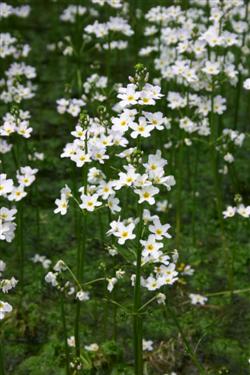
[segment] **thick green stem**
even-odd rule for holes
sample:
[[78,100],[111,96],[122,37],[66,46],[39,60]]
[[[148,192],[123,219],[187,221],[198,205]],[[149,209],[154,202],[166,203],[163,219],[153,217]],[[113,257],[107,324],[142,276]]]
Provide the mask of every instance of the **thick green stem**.
[[64,297],[65,296],[61,295],[61,317],[63,326],[64,342],[65,346],[66,364],[66,375],[70,375],[70,363],[69,350],[67,340],[67,332],[66,321],[65,310],[64,301]]
[[[79,239],[80,243],[78,247],[78,253],[77,258],[78,262],[77,269],[77,278],[81,284],[82,282],[83,284],[84,275],[84,271],[85,255],[86,249],[87,227],[87,216],[86,212],[83,216],[82,224],[81,229],[82,227],[82,237],[83,238]],[[76,355],[80,357],[80,333],[79,331],[80,321],[81,301],[77,300],[76,308],[75,325],[75,339]],[[84,166],[83,174],[84,190],[85,194],[87,191],[87,168],[88,167]]]
[[143,230],[143,217],[142,219],[143,211],[143,205],[139,204],[138,206],[139,226],[137,236],[137,248],[136,271],[136,275],[134,293],[133,321],[133,337],[134,345],[135,375],[143,375],[143,363],[142,334],[142,319],[139,310],[141,306],[141,252],[142,250],[140,242]]

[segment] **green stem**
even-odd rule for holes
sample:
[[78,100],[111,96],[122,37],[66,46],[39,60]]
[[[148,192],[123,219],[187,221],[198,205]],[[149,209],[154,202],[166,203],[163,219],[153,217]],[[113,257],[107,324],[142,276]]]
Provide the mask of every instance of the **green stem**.
[[166,306],[165,310],[171,317],[179,332],[186,350],[190,357],[193,363],[197,368],[199,370],[199,374],[201,375],[205,375],[208,373],[198,359],[195,352],[194,351],[187,339],[183,331],[176,314],[174,309],[173,309],[168,306]]
[[192,192],[192,238],[193,246],[195,246],[196,242],[196,193],[197,175],[198,168],[199,152],[199,144],[197,144],[195,148],[195,152],[194,171],[193,175]]
[[[84,272],[85,255],[86,249],[87,227],[87,216],[86,212],[83,216],[82,225],[82,233],[81,246],[78,247],[78,260],[79,264],[77,268],[77,278],[81,284],[82,282],[83,284]],[[81,301],[77,300],[76,308],[75,327],[75,333],[76,355],[80,357],[80,334],[79,329],[80,323],[80,319]],[[84,190],[85,194],[87,191],[87,168],[88,167],[84,166],[83,174]],[[87,148],[86,146],[86,150],[87,152]]]
[[230,291],[232,290],[218,292],[210,293],[206,293],[206,296],[209,297],[217,296],[222,295],[231,294],[235,294],[246,293],[250,292],[250,288],[245,288],[247,289],[241,289]]
[[36,204],[36,220],[37,236],[36,240],[39,244],[40,240],[40,213],[38,199],[39,199],[39,195],[38,186],[37,182],[35,182],[35,188]]
[[17,217],[18,221],[18,234],[17,238],[18,242],[19,258],[19,273],[20,271],[19,281],[21,289],[21,293],[23,296],[24,280],[24,249],[23,230],[23,204],[21,201],[18,208],[18,213]]
[[133,319],[133,330],[134,352],[135,366],[134,371],[135,369],[135,375],[143,375],[143,360],[142,337],[142,319],[139,310],[141,306],[141,250],[142,252],[140,241],[142,235],[143,229],[143,221],[142,217],[143,213],[143,205],[139,204],[138,206],[139,220],[139,225],[137,237],[137,248],[136,271],[136,275],[134,293]]
[[[114,341],[117,341],[117,306],[113,304],[112,306],[113,308],[113,337]],[[113,291],[114,297],[115,298],[116,291],[115,290]]]
[[69,350],[67,340],[67,334],[66,319],[64,301],[64,297],[62,293],[61,298],[61,317],[63,326],[64,342],[65,346],[66,362],[66,375],[70,375],[70,363]]
[[145,304],[140,307],[138,311],[142,311],[150,304],[157,299],[157,295],[156,295],[153,297],[145,303]]
[[75,275],[72,271],[65,262],[65,266],[66,266],[68,271],[72,277],[76,284],[79,288],[80,291],[82,289],[82,287]]
[[4,348],[2,336],[0,339],[0,375],[5,375],[4,360],[4,353],[3,348]]
[[183,146],[182,139],[177,153],[177,158],[176,162],[177,166],[177,200],[176,207],[177,205],[176,214],[176,246],[179,247],[181,239],[181,216],[182,206],[181,193],[182,189],[183,173]]

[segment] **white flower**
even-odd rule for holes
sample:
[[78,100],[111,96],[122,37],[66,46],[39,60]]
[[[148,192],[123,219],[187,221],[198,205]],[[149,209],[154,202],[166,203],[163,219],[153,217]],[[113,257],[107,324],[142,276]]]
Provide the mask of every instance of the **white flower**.
[[111,229],[112,230],[108,231],[108,234],[112,234],[117,237],[118,237],[118,243],[121,245],[123,245],[126,241],[130,239],[134,239],[136,237],[133,233],[134,227],[135,229],[135,224],[133,223],[126,225],[121,222],[117,221],[114,221],[110,223]]
[[131,186],[136,180],[139,176],[139,175],[140,174],[136,173],[135,169],[132,165],[128,165],[124,167],[126,169],[126,173],[122,172],[119,172],[119,179],[117,182],[116,180],[115,189],[118,190],[123,186]]
[[13,187],[13,189],[12,191],[8,197],[9,200],[12,201],[17,201],[15,202],[22,200],[27,194],[28,193],[24,191],[24,187],[21,185],[17,187]]
[[0,320],[3,320],[6,314],[12,311],[12,307],[9,303],[2,301],[0,301]]
[[189,265],[185,265],[184,270],[183,268],[182,274],[188,276],[192,276],[194,273],[194,269],[190,267],[192,266]]
[[156,204],[156,211],[159,212],[166,212],[169,206],[170,208],[171,206],[171,204],[170,206],[167,200],[162,200],[164,201],[158,201]]
[[228,153],[224,155],[224,160],[229,163],[233,163],[234,159],[233,155],[232,154],[228,152]]
[[120,269],[116,271],[116,278],[119,279],[123,278],[124,274],[125,276],[125,271],[124,271],[121,269]]
[[17,285],[18,281],[13,277],[10,279],[4,279],[0,281],[0,289],[1,289],[3,293],[7,293]]
[[143,351],[153,351],[153,341],[151,340],[147,340],[143,339]]
[[54,268],[53,266],[54,271],[59,272],[59,273],[66,270],[67,268],[63,260],[59,260],[55,265]]
[[153,178],[162,174],[163,169],[167,164],[167,160],[163,159],[161,156],[161,151],[159,150],[157,150],[155,154],[150,154],[148,157],[148,162],[143,164],[143,165],[145,168],[150,177]]
[[6,207],[2,207],[0,210],[0,220],[2,220],[8,222],[13,221],[15,220],[15,216],[17,212],[17,210],[15,208],[11,209],[7,209]]
[[214,97],[214,102],[213,109],[215,113],[219,114],[223,114],[225,111],[227,107],[226,106],[226,98],[221,97],[223,96],[218,95]]
[[69,347],[75,347],[75,337],[73,336],[69,336],[71,337],[67,338],[67,343]]
[[222,212],[224,219],[226,219],[230,217],[233,217],[235,215],[236,211],[236,207],[228,206],[226,210]]
[[107,290],[111,293],[114,287],[114,286],[117,282],[117,278],[113,278],[115,277],[111,278],[107,278],[108,283]]
[[67,213],[68,207],[68,200],[64,197],[60,199],[56,199],[55,203],[57,206],[57,207],[54,211],[54,213],[60,213],[61,215],[65,215]]
[[98,201],[99,196],[98,194],[88,195],[83,194],[82,193],[81,198],[82,203],[80,204],[80,208],[85,209],[90,212],[93,212],[95,208],[102,205],[102,203]]
[[118,98],[122,100],[120,102],[119,104],[123,107],[124,107],[137,104],[137,102],[140,96],[140,92],[137,92],[136,89],[136,85],[132,84],[128,84],[126,88],[121,87],[119,90]]
[[89,292],[86,292],[82,290],[80,292],[79,290],[76,294],[76,299],[78,299],[80,301],[86,301],[90,299],[89,294]]
[[90,156],[90,155],[85,153],[84,151],[80,150],[78,150],[71,158],[71,160],[75,162],[77,167],[81,167],[85,164],[91,161]]
[[157,187],[151,186],[147,186],[141,189],[135,189],[135,193],[136,193],[139,195],[140,199],[139,198],[139,203],[147,202],[151,205],[153,205],[155,202],[154,195],[158,194],[159,193],[159,189]]
[[160,130],[164,129],[164,127],[168,126],[168,123],[166,118],[164,117],[163,116],[162,112],[157,112],[153,113],[149,112],[143,112],[143,113],[148,121],[149,121],[150,125],[151,125],[158,130]]
[[248,218],[250,217],[250,206],[245,206],[242,204],[240,204],[237,208],[237,213],[243,217]]
[[146,240],[140,240],[140,242],[143,247],[142,256],[147,257],[152,257],[154,258],[158,256],[158,250],[163,247],[163,244],[159,242],[156,241],[156,237],[153,235],[149,235],[148,239]]
[[154,234],[156,239],[159,240],[160,240],[164,237],[169,238],[171,238],[171,234],[170,236],[168,232],[167,232],[171,226],[168,224],[162,225],[158,217],[153,220],[153,224],[149,225],[149,228],[150,232]]
[[55,287],[58,285],[57,278],[57,273],[49,272],[47,275],[46,273],[45,280],[48,284],[50,284]]
[[250,78],[248,78],[244,81],[243,86],[246,90],[250,90]]
[[177,280],[178,279],[177,277],[178,273],[176,270],[176,265],[173,263],[171,263],[167,265],[168,266],[162,265],[160,267],[158,271],[157,269],[159,276],[159,282],[160,286],[165,285],[170,285],[174,284]]
[[107,203],[109,208],[114,215],[116,212],[120,212],[121,211],[121,207],[119,206],[119,202],[120,202],[118,198],[115,198],[114,194],[113,196],[108,197],[108,203]]
[[13,186],[13,180],[9,179],[7,179],[7,175],[5,174],[0,174],[0,196],[3,196],[9,193],[11,193],[14,187]]
[[114,192],[113,188],[115,184],[113,181],[107,182],[103,181],[103,183],[102,181],[98,187],[98,193],[102,198],[104,200],[108,199],[109,196],[114,194]]
[[49,268],[51,264],[51,260],[46,258],[47,257],[42,255],[36,254],[30,259],[35,263],[41,263],[44,269],[48,269]]
[[156,297],[158,305],[159,304],[165,304],[166,298],[165,294],[161,293],[158,293]]
[[6,268],[6,263],[4,261],[0,260],[0,277],[5,270]]
[[199,294],[191,294],[193,293],[189,294],[190,300],[191,298],[191,303],[195,305],[200,304],[200,305],[204,305],[207,302],[208,298]]
[[113,123],[112,129],[116,131],[120,131],[123,133],[125,133],[134,122],[133,121],[134,117],[131,117],[130,113],[129,112],[125,110],[118,118],[113,117],[112,119],[112,123]]
[[99,345],[96,343],[92,343],[92,344],[84,346],[85,350],[92,352],[97,352],[99,349]]
[[160,288],[161,285],[158,279],[154,278],[151,274],[146,280],[145,286],[149,291],[153,291],[159,288]]
[[220,73],[220,64],[217,62],[206,61],[205,66],[202,70],[204,72],[208,74],[209,75],[216,75]]
[[149,137],[151,132],[154,128],[154,126],[147,123],[146,118],[144,117],[140,117],[139,119],[139,123],[132,123],[130,126],[130,128],[134,131],[131,133],[131,137],[135,139],[136,138],[141,135],[144,139],[145,138]]
[[145,225],[152,221],[156,218],[158,217],[155,215],[151,215],[150,211],[148,209],[144,209],[143,212],[143,221]]

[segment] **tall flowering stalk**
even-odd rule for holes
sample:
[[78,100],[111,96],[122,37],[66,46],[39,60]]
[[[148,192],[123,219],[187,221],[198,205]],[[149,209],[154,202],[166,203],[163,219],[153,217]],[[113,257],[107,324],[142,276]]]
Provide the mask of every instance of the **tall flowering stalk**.
[[[88,169],[88,173],[84,175],[83,184],[80,188],[80,200],[72,194],[68,187],[63,188],[61,192],[61,198],[56,200],[57,207],[55,212],[64,215],[67,211],[69,199],[73,199],[82,211],[84,218],[89,213],[107,206],[113,216],[121,211],[117,194],[122,189],[130,190],[138,196],[138,209],[135,219],[114,220],[110,222],[111,229],[107,232],[118,239],[118,252],[123,251],[122,248],[126,241],[135,239],[134,250],[129,250],[135,259],[135,273],[131,276],[134,287],[133,316],[133,323],[135,374],[142,374],[143,369],[142,350],[143,335],[141,314],[142,302],[142,285],[150,290],[155,290],[166,284],[172,284],[178,279],[175,264],[168,261],[169,257],[160,250],[164,246],[159,240],[170,237],[167,231],[171,227],[167,224],[162,225],[159,218],[151,215],[149,211],[144,209],[145,204],[154,205],[155,197],[161,190],[154,185],[162,186],[170,190],[175,183],[174,176],[165,176],[164,167],[168,162],[161,157],[161,153],[158,149],[155,154],[150,154],[148,159],[144,163],[143,140],[150,137],[152,131],[156,129],[160,130],[164,129],[165,119],[160,112],[149,112],[146,107],[155,105],[157,100],[161,99],[160,87],[147,83],[148,75],[143,66],[137,65],[135,76],[127,87],[120,87],[118,95],[120,101],[117,107],[118,115],[111,117],[111,123],[95,118],[88,120],[83,114],[73,134],[76,138],[73,144],[66,145],[62,156],[70,158],[79,167],[86,167],[90,162],[98,161],[102,170],[93,167]],[[110,154],[114,146],[129,148],[117,154],[117,167],[121,170],[118,174],[118,178],[109,178],[111,165],[109,163]],[[157,263],[161,265],[145,281],[142,275],[142,268]],[[117,271],[116,277],[104,278],[108,280],[108,291],[112,292],[115,285],[124,272]],[[145,223],[153,220],[153,224],[148,228]],[[82,270],[82,257],[78,257]],[[132,233],[137,225],[137,235]],[[75,337],[77,347],[79,338]],[[79,275],[81,279],[81,273],[78,268]],[[148,238],[144,238],[147,232]],[[80,278],[79,284],[83,283]],[[130,142],[132,147],[128,147]],[[77,330],[74,335],[78,335]]]

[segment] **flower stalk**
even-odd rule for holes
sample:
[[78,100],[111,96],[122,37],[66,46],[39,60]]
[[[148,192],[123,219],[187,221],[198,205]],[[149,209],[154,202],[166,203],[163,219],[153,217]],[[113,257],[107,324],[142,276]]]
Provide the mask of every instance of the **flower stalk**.
[[142,219],[143,211],[143,204],[138,204],[139,227],[137,237],[137,247],[136,270],[136,275],[134,291],[134,295],[133,318],[133,337],[134,345],[135,375],[143,375],[143,360],[142,339],[142,319],[139,311],[141,306],[141,254],[142,250],[141,247],[140,240],[142,236],[143,228],[143,217]]
[[66,320],[65,309],[64,296],[62,293],[60,301],[61,309],[61,316],[63,328],[64,342],[65,347],[66,363],[66,375],[70,375],[70,363],[69,350],[67,340],[67,331]]

